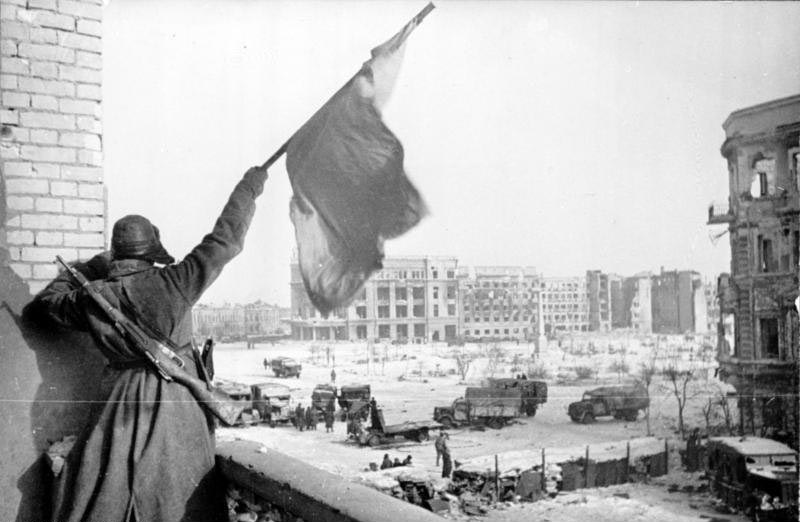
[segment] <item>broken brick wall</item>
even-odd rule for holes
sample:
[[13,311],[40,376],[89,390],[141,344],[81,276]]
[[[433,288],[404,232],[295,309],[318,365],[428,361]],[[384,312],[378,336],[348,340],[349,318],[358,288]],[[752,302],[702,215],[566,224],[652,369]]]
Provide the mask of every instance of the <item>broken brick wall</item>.
[[47,331],[22,319],[22,310],[33,294],[57,273],[53,260],[57,253],[68,260],[85,259],[104,248],[106,227],[100,114],[102,67],[102,6],[100,0],[0,0],[0,124],[0,336],[0,520],[39,521],[48,519],[47,469],[40,457],[51,441],[77,432],[85,425],[92,402],[101,399],[98,384],[102,363],[99,356],[86,349],[92,342],[85,336]]

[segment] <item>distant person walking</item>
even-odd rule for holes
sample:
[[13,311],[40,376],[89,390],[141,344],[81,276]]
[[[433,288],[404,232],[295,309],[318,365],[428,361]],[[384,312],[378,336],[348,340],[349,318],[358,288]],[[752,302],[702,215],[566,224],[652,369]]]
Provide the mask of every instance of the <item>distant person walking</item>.
[[330,374],[331,380],[332,383],[335,384],[336,378],[336,374],[335,369],[332,369]]
[[333,432],[334,420],[334,412],[330,409],[326,409],[324,413],[324,418],[326,433]]
[[269,370],[269,362],[267,358],[265,357],[263,361],[263,365],[266,372],[267,371]]
[[298,404],[295,410],[295,415],[296,427],[299,431],[303,431],[305,424],[304,410],[301,403]]
[[438,468],[440,459],[442,455],[442,451],[446,440],[450,436],[443,430],[445,429],[440,429],[439,433],[435,439],[434,444],[436,452],[436,465]]
[[452,471],[452,461],[450,451],[446,439],[442,439],[442,478],[450,478]]
[[308,430],[315,430],[316,426],[315,413],[311,406],[308,406],[305,411],[305,416],[306,426]]

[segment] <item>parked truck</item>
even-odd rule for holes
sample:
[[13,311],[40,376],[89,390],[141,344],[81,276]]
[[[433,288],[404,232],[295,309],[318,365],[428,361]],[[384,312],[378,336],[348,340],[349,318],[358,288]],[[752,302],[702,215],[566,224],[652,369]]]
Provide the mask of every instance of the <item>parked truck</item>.
[[447,427],[454,427],[466,425],[485,425],[494,429],[498,429],[504,426],[512,419],[519,417],[523,409],[522,404],[522,393],[519,388],[467,387],[463,398],[457,398],[449,407],[435,407],[433,416],[434,420]]
[[317,384],[313,390],[311,397],[312,407],[321,413],[328,411],[334,411],[336,406],[337,388],[331,384]]
[[279,356],[274,358],[270,361],[271,368],[276,377],[294,377],[299,378],[302,369],[302,365],[293,359],[288,357]]
[[280,384],[267,382],[248,386],[244,384],[225,380],[218,380],[214,382],[218,389],[224,392],[230,399],[239,403],[242,408],[242,412],[233,424],[237,426],[244,426],[262,423],[267,423],[273,427],[278,423],[285,423],[291,420],[293,413],[290,406],[291,398],[290,388]]
[[369,403],[371,396],[371,388],[369,384],[358,384],[354,385],[345,385],[340,387],[337,398],[338,403],[342,410],[343,421],[348,414],[357,416],[365,421],[369,416]]
[[489,378],[488,382],[489,388],[502,389],[519,389],[521,393],[521,414],[531,417],[535,415],[539,407],[547,401],[548,390],[547,383],[543,381],[512,378]]
[[587,424],[595,421],[596,417],[607,416],[612,416],[616,419],[623,419],[629,421],[636,421],[639,410],[646,409],[649,405],[649,397],[646,389],[640,383],[631,385],[609,386],[600,387],[584,392],[582,400],[571,403],[568,407],[568,413],[572,421]]
[[422,443],[430,439],[429,431],[441,428],[443,424],[433,421],[406,421],[400,424],[386,425],[384,419],[382,410],[378,409],[376,413],[376,419],[378,422],[355,436],[361,445],[368,445],[373,447],[398,441],[398,439],[403,439],[410,440]]

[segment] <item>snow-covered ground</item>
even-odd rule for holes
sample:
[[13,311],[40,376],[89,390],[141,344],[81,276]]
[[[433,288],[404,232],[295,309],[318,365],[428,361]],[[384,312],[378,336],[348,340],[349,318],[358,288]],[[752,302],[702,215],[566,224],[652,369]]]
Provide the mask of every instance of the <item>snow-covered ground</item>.
[[[373,345],[374,362],[369,366],[366,343],[327,343],[291,342],[258,345],[247,351],[244,344],[219,345],[214,349],[217,377],[244,383],[279,382],[291,387],[294,401],[308,406],[314,385],[330,382],[330,371],[335,366],[337,386],[369,383],[387,424],[431,419],[434,406],[444,406],[463,395],[466,385],[480,385],[487,377],[507,377],[544,368],[548,372],[549,395],[547,403],[531,418],[524,417],[512,425],[499,430],[451,429],[449,446],[456,462],[512,452],[538,452],[540,448],[562,448],[618,442],[649,435],[642,414],[635,423],[602,418],[589,425],[573,423],[565,412],[569,403],[580,399],[582,392],[599,385],[630,381],[639,372],[640,364],[653,362],[652,353],[657,350],[656,366],[678,365],[681,369],[694,368],[698,377],[690,383],[685,421],[688,428],[706,426],[701,407],[726,387],[714,379],[713,357],[698,358],[704,340],[691,341],[679,336],[663,337],[657,341],[616,334],[581,336],[557,344],[554,340],[533,361],[533,344],[499,343],[451,347],[441,344],[413,345]],[[484,519],[502,521],[537,519],[564,520],[696,520],[705,511],[688,507],[692,500],[682,493],[667,493],[664,486],[625,485],[561,494],[554,499],[530,504],[501,507],[493,511]],[[334,433],[326,433],[322,422],[317,431],[300,432],[288,426],[219,429],[218,438],[236,437],[255,441],[352,480],[363,480],[376,472],[368,472],[369,462],[380,463],[385,453],[402,459],[411,454],[416,472],[434,477],[440,470],[436,467],[433,443],[404,442],[381,448],[360,447],[346,440],[344,423],[336,422]],[[672,438],[671,447],[677,446],[677,404],[668,382],[656,377],[651,387],[651,436]],[[304,365],[300,378],[278,379],[264,369],[263,360],[280,355],[293,357]],[[457,372],[455,354],[470,355],[474,359],[464,381]],[[579,381],[573,379],[582,366],[597,371],[590,379]],[[628,366],[628,375],[619,375],[611,366],[616,362],[617,368]],[[721,423],[718,410],[711,423]],[[706,510],[705,520],[714,515]],[[630,495],[627,499],[614,493]]]

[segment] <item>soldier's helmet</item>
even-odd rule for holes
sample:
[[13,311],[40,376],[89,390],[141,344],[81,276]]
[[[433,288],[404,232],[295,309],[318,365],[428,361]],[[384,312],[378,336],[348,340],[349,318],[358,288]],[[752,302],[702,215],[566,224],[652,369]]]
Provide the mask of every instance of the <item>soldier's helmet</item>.
[[115,222],[112,231],[111,250],[114,259],[138,259],[161,264],[171,264],[175,262],[174,258],[170,256],[161,243],[159,231],[147,218],[139,215],[128,215]]

